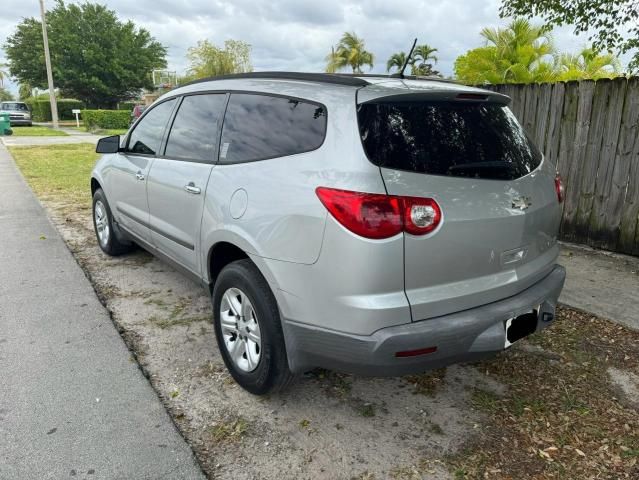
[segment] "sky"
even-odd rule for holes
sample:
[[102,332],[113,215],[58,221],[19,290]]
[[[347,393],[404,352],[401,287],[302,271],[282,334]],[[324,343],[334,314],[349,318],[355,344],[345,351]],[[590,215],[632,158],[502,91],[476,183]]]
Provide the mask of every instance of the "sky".
[[[103,0],[98,2],[105,4],[123,20],[131,19],[138,25],[145,28],[168,49],[168,67],[182,75],[187,68],[186,50],[204,38],[221,46],[226,39],[243,40],[252,45],[252,62],[255,70],[323,71],[325,64],[324,58],[344,31],[353,31],[365,40],[367,49],[375,54],[375,65],[371,73],[384,73],[386,61],[393,52],[410,50],[413,38],[438,49],[438,62],[436,68],[445,75],[452,75],[455,58],[468,50],[482,45],[481,28],[504,26],[508,21],[498,17],[499,0],[450,0],[438,2],[417,0],[218,0]],[[39,16],[39,0],[2,0],[0,10],[0,47],[24,17]],[[577,51],[588,43],[586,35],[576,37],[569,26],[553,30],[554,41],[561,51]],[[8,88],[15,93],[18,86],[10,82]],[[52,8],[54,0],[45,0],[45,6]],[[0,50],[0,63],[5,62],[4,51]]]

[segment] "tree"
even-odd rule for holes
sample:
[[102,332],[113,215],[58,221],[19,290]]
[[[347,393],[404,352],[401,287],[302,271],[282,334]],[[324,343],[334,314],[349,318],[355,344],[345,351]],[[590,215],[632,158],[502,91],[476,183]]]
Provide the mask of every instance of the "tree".
[[601,54],[592,47],[583,49],[577,54],[561,54],[556,56],[555,61],[555,65],[559,80],[564,81],[590,79],[612,78],[618,75],[621,70],[621,66],[619,61],[613,54]]
[[326,73],[336,73],[340,68],[339,64],[342,62],[339,56],[335,51],[335,47],[331,47],[331,52],[325,58],[327,65],[325,69]]
[[526,19],[515,19],[505,28],[486,28],[481,31],[481,36],[486,40],[486,45],[470,51],[456,59],[454,67],[456,77],[463,82],[474,84],[487,83],[524,83],[550,81],[556,79],[553,64],[548,60],[555,51],[550,34],[544,27],[534,26]]
[[33,89],[30,85],[25,83],[21,83],[20,85],[19,83],[18,95],[20,100],[25,100],[32,97],[32,93]]
[[[64,96],[77,98],[94,107],[114,107],[117,102],[138,96],[142,89],[152,89],[151,71],[155,68],[166,68],[166,48],[154,39],[146,29],[136,27],[132,21],[121,22],[114,12],[103,5],[88,3],[66,5],[63,0],[57,0],[54,8],[48,12],[48,32],[54,81]],[[12,76],[16,77],[20,83],[43,89],[47,88],[41,25],[36,18],[26,18],[17,27],[13,35],[8,37],[4,46]]]
[[396,68],[398,72],[403,66],[406,62],[406,58],[407,56],[405,52],[401,51],[392,55],[388,60],[386,66],[387,72],[391,72],[391,69]]
[[365,49],[365,42],[354,33],[349,32],[345,32],[342,36],[338,44],[325,59],[327,63],[326,72],[333,72],[350,66],[353,73],[362,73],[361,67],[367,65],[371,68],[373,67],[374,55]]
[[188,49],[187,58],[190,63],[187,76],[194,79],[227,74],[251,72],[253,69],[250,58],[251,46],[246,42],[234,40],[227,40],[224,44],[224,48],[220,48],[214,45],[207,40],[203,40],[198,42],[196,46]]
[[8,79],[10,75],[9,76],[8,68],[8,64],[4,63],[0,63],[0,88],[4,88],[4,83],[5,79]]
[[421,45],[417,45],[414,50],[412,56],[411,70],[413,75],[426,76],[439,75],[439,72],[433,69],[434,64],[437,63],[438,59],[434,54],[438,50],[426,44]]
[[547,0],[503,0],[500,15],[504,17],[513,16],[542,17],[548,26],[572,25],[576,34],[592,31],[596,32],[589,37],[596,51],[601,51],[625,53],[635,51],[634,55],[628,67],[631,71],[639,70],[639,6],[637,0],[573,0],[569,1]]
[[14,99],[13,95],[6,89],[2,87],[0,87],[0,101],[9,101]]
[[[416,45],[410,59],[407,64],[411,66],[411,75],[422,76],[439,75],[439,72],[433,69],[433,64],[437,62],[437,57],[432,54],[438,50],[426,44],[422,45]],[[402,51],[392,55],[388,60],[386,65],[388,73],[395,67],[399,73],[399,71],[403,66],[406,61],[407,54]],[[434,63],[428,63],[430,59]]]

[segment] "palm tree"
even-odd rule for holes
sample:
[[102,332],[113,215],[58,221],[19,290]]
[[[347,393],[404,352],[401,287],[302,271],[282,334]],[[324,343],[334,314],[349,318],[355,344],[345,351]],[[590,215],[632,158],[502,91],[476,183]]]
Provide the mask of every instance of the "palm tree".
[[326,72],[334,72],[348,66],[352,68],[353,73],[362,73],[361,67],[367,65],[372,69],[374,58],[373,54],[365,49],[365,42],[354,33],[349,32],[345,32],[341,38],[338,44],[326,58],[327,63]]
[[405,52],[401,51],[392,55],[388,60],[386,66],[388,73],[392,68],[396,68],[398,71],[403,67],[406,62],[406,58],[407,56]]
[[589,79],[597,80],[603,78],[613,78],[620,74],[621,68],[621,64],[618,58],[611,54],[601,54],[593,48],[585,48],[576,54],[560,54],[555,57],[555,66],[558,72],[559,80],[565,81]]
[[471,50],[456,59],[455,64],[456,77],[465,82],[477,84],[482,83],[523,83],[551,81],[557,77],[553,64],[546,60],[555,52],[551,36],[545,27],[534,26],[527,19],[515,19],[505,28],[486,28],[481,31],[481,35],[486,41],[486,46]]
[[545,27],[532,25],[527,19],[519,18],[514,20],[504,29],[500,28],[494,29],[485,27],[480,34],[486,39],[487,45],[495,48],[495,56],[498,68],[504,82],[524,82],[545,80],[552,68],[544,61],[545,57],[552,55],[555,51],[551,35]]
[[325,71],[328,73],[334,73],[338,71],[340,67],[340,58],[335,51],[335,47],[331,47],[331,53],[326,56],[327,65]]
[[[433,70],[433,65],[439,60],[434,54],[438,49],[430,47],[427,43],[421,45],[417,45],[414,50],[412,56],[412,74],[424,76],[432,75],[436,75],[440,72]],[[432,59],[432,63],[428,62]]]

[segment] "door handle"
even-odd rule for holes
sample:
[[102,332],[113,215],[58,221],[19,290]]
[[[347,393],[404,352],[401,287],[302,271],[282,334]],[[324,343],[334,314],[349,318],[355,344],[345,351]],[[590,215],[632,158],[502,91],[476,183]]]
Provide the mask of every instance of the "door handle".
[[201,189],[199,187],[195,186],[194,182],[189,182],[184,188],[186,192],[193,194],[199,194],[201,193]]
[[135,176],[137,180],[142,181],[145,179],[145,175],[140,171],[138,171]]

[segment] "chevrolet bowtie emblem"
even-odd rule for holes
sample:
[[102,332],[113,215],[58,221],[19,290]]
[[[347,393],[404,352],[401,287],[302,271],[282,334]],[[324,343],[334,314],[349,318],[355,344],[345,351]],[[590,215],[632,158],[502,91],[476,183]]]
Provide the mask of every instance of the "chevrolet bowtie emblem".
[[516,209],[523,211],[525,210],[532,205],[532,204],[529,197],[523,196],[513,199],[511,203],[511,208]]

